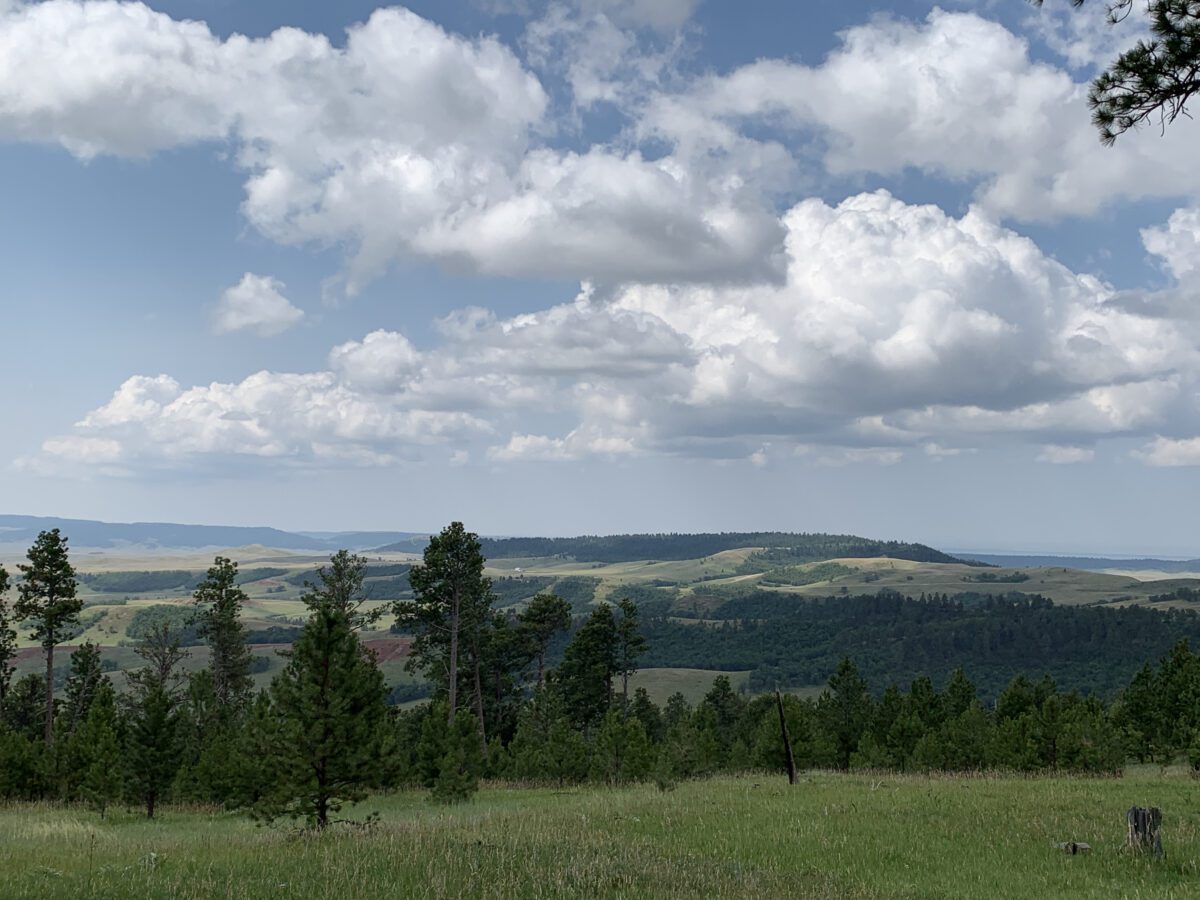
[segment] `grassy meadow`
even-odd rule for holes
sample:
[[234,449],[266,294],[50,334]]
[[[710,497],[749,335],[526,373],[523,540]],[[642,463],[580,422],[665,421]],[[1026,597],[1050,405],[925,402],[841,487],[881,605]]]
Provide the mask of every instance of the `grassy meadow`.
[[[666,794],[653,787],[546,789],[489,787],[464,807],[436,807],[418,792],[375,797],[349,814],[381,813],[378,823],[364,829],[340,824],[322,837],[257,825],[234,813],[168,807],[156,822],[117,810],[106,822],[87,809],[31,805],[0,806],[0,895],[6,898],[691,897],[967,898],[1046,897],[1195,897],[1200,877],[1200,784],[1186,777],[1162,777],[1155,772],[1112,779],[807,774],[792,788],[777,774],[686,782]],[[1124,809],[1136,803],[1163,807],[1166,860],[1132,857],[1121,851]],[[1054,849],[1055,841],[1087,841],[1092,855],[1072,857]]]

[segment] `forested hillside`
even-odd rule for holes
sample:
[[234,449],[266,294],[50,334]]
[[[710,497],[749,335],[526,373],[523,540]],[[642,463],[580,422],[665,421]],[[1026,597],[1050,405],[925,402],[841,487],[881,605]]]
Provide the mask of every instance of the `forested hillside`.
[[640,534],[562,538],[484,538],[481,542],[487,558],[562,557],[583,561],[611,563],[645,560],[676,560],[695,559],[734,549],[754,547],[778,551],[790,561],[813,561],[838,558],[888,557],[924,562],[954,563],[962,561],[922,544],[874,540],[851,535],[835,535],[819,533],[730,533],[674,534]]
[[1016,594],[911,599],[887,590],[875,596],[843,596],[803,601],[775,592],[757,592],[733,599],[709,613],[708,623],[692,623],[662,615],[647,619],[643,627],[649,646],[645,665],[669,667],[698,667],[751,672],[750,685],[753,691],[824,683],[846,655],[855,659],[867,681],[878,691],[891,683],[905,684],[922,673],[941,683],[958,667],[969,669],[985,698],[994,698],[1017,672],[1052,675],[1061,687],[1110,697],[1127,684],[1144,660],[1164,654],[1181,637],[1200,644],[1200,615],[1190,610],[1159,611],[1138,607],[1073,607],[1052,605],[1046,598]]

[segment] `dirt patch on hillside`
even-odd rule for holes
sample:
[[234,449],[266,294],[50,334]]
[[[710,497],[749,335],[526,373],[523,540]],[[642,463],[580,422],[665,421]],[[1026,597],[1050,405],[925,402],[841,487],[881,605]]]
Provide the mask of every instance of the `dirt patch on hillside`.
[[399,638],[371,639],[363,642],[364,646],[374,651],[377,657],[377,663],[382,664],[397,659],[407,657],[411,643],[411,638],[404,637]]

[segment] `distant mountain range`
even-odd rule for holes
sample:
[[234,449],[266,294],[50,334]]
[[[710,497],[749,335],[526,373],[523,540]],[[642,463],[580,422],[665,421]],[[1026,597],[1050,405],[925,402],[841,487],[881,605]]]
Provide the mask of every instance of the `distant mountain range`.
[[1153,558],[1121,558],[1099,557],[989,554],[969,553],[963,555],[977,561],[1003,567],[1017,568],[1028,567],[1060,567],[1090,571],[1114,569],[1130,571],[1151,570],[1172,573],[1191,573],[1200,572],[1200,559],[1182,560],[1173,560]]
[[328,552],[339,549],[368,550],[387,544],[421,550],[428,535],[408,532],[291,532],[268,527],[221,526],[142,522],[136,523],[111,523],[98,521],[47,517],[0,515],[0,545],[30,545],[40,531],[59,528],[75,548],[118,549],[125,546],[164,550],[257,545],[286,550]]

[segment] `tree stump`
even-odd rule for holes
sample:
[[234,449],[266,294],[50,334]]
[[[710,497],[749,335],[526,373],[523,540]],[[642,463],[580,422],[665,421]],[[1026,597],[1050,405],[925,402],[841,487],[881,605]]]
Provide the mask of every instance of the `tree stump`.
[[1127,833],[1126,848],[1139,853],[1150,852],[1157,857],[1163,857],[1164,853],[1161,841],[1161,825],[1162,817],[1161,810],[1156,807],[1145,808],[1134,806],[1129,809],[1126,816],[1128,829]]

